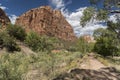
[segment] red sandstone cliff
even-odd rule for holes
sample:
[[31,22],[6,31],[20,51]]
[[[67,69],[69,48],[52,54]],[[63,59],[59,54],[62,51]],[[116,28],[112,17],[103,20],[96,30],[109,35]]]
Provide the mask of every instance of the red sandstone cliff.
[[10,23],[10,20],[4,11],[0,8],[0,27],[4,27],[6,25]]
[[36,8],[28,11],[22,15],[17,18],[16,23],[18,25],[24,26],[26,30],[26,31],[30,31],[31,30],[35,31],[40,34],[48,35],[49,36],[53,36],[64,40],[71,41],[75,40],[76,38],[76,37],[70,24],[66,21],[64,17],[59,10],[53,10],[51,7],[47,6],[41,6],[43,7]]

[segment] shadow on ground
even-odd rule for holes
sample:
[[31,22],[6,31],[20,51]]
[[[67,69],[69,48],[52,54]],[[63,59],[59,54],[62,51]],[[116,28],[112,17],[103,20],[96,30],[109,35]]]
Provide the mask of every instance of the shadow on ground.
[[98,70],[83,69],[81,69],[77,68],[72,70],[68,73],[64,73],[60,75],[54,79],[52,80],[120,80],[120,72],[115,69],[116,68],[110,67],[105,67],[107,68],[102,68]]

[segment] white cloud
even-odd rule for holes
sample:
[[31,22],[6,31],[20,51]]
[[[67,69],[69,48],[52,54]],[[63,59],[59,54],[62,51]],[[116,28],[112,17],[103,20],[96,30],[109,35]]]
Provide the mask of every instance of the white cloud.
[[98,24],[92,23],[86,26],[87,27],[81,28],[79,30],[79,26],[77,30],[77,27],[75,31],[75,32],[77,36],[79,36],[87,34],[92,35],[94,31],[95,30],[99,28],[106,28],[106,26],[101,25],[103,24]]
[[80,24],[80,20],[83,15],[83,11],[88,7],[83,7],[76,10],[76,11],[69,14],[66,18],[67,20],[72,26],[76,35],[78,36],[85,35],[87,34],[92,35],[94,31],[95,30],[99,28],[104,28],[106,27],[101,24],[98,24],[98,21],[93,20],[95,21],[90,21],[83,29],[82,26]]
[[59,9],[65,6],[64,2],[62,1],[64,0],[49,0],[50,4],[56,8],[57,9]]
[[64,0],[49,0],[51,6],[55,7],[55,9],[59,9],[62,13],[62,15],[63,13],[65,17],[67,17],[69,13],[68,9],[66,9],[66,6],[72,3],[72,0],[69,0],[69,1],[65,3]]
[[114,14],[110,16],[109,19],[111,21],[115,23],[117,22],[117,19],[120,19],[120,14]]
[[[17,16],[13,14],[9,14],[7,13],[10,20],[12,24],[16,24],[15,23]],[[2,5],[0,2],[0,8],[4,10],[9,8],[6,8],[8,7],[2,6]]]
[[65,4],[64,0],[49,0],[50,4],[56,8],[57,9],[62,9],[67,5],[71,4],[72,2],[72,0],[70,0],[66,3]]
[[4,6],[1,5],[3,4],[0,4],[0,8],[4,10],[9,8],[6,7]]
[[86,7],[78,9],[76,11],[71,13],[67,15],[62,14],[66,17],[66,18],[69,23],[75,28],[79,26],[80,26],[80,17],[84,14],[82,14],[84,10]]
[[9,15],[9,17],[11,21],[12,24],[16,24],[15,23],[17,16],[12,14],[13,15]]
[[[98,24],[98,22],[97,21],[91,22],[89,22],[83,29],[82,26],[80,24],[80,20],[83,14],[83,11],[88,7],[84,7],[77,9],[75,9],[77,10],[73,12],[69,12],[68,8],[67,10],[66,7],[68,4],[65,4],[64,0],[51,0],[51,5],[52,5],[57,9],[61,10],[62,14],[66,17],[66,19],[72,26],[76,35],[78,36],[82,35],[89,34],[91,35],[95,29],[101,28],[105,28],[106,26],[101,25],[103,24]],[[66,2],[70,4],[71,2],[70,3],[71,0],[70,1]]]

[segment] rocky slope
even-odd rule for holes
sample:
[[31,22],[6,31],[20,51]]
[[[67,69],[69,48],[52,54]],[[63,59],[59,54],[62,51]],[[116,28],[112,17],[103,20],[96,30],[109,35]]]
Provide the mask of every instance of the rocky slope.
[[74,68],[70,70],[67,72],[65,72],[59,75],[55,78],[52,80],[120,80],[120,71],[119,71],[115,68],[111,66],[107,66],[106,64],[106,66],[97,59],[96,60],[96,55],[93,53],[89,53],[88,55],[84,56],[82,62],[81,62],[77,64],[81,64],[77,67],[79,68]]
[[43,7],[36,8],[28,11],[22,15],[17,18],[16,23],[18,25],[24,26],[26,30],[26,31],[30,31],[31,30],[35,31],[40,34],[44,35],[53,36],[64,40],[71,41],[75,40],[76,38],[76,37],[70,24],[66,21],[64,17],[59,10],[53,10],[51,7],[47,6],[41,6]]
[[0,28],[2,26],[3,27],[11,22],[10,21],[10,20],[4,11],[0,8]]
[[79,69],[77,68],[72,70],[68,73],[64,73],[58,76],[57,78],[53,79],[54,80],[120,80],[120,72],[118,72],[115,68],[111,67],[106,67],[108,68],[102,68],[98,70],[83,69]]

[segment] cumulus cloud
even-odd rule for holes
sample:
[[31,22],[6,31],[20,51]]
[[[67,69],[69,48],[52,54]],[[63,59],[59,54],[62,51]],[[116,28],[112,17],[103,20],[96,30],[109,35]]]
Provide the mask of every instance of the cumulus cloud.
[[9,15],[9,17],[11,21],[12,24],[16,24],[15,23],[17,16],[13,14],[11,15]]
[[80,27],[80,18],[82,17],[84,9],[86,9],[86,7],[78,9],[76,11],[71,13],[67,15],[62,14],[66,17],[66,18],[69,23],[75,28]]
[[8,9],[8,8],[4,6],[1,4],[0,3],[0,8],[4,10],[7,9]]
[[55,6],[55,8],[61,10],[62,14],[66,17],[66,19],[72,26],[76,35],[79,36],[88,34],[91,35],[93,34],[93,31],[99,28],[104,28],[106,27],[101,24],[97,24],[99,23],[97,21],[91,22],[89,22],[83,29],[82,26],[80,24],[80,20],[83,15],[83,11],[88,7],[84,7],[77,9],[73,12],[69,12],[69,11],[70,10],[66,9],[66,5],[70,4],[71,2],[71,0],[67,2],[67,4],[65,4],[65,2],[62,0],[51,0],[51,4]]
[[117,19],[120,19],[120,14],[114,14],[110,16],[109,19],[111,21],[115,23],[117,22]]
[[107,27],[101,24],[92,23],[83,28],[77,29],[76,28],[75,32],[77,36],[86,35],[87,34],[92,35],[94,31],[95,30],[99,28],[105,28]]
[[83,15],[83,11],[88,7],[82,7],[84,8],[80,8],[76,10],[76,11],[71,13],[66,17],[67,21],[71,24],[73,28],[75,33],[77,36],[85,35],[89,34],[87,35],[92,35],[94,31],[95,30],[99,28],[105,28],[107,27],[103,25],[98,23],[98,21],[94,20],[95,21],[91,21],[88,23],[87,24],[85,27],[83,27],[80,25],[80,21]]
[[64,0],[49,0],[52,5],[57,9],[59,9],[65,6],[64,2],[62,1]]
[[83,7],[75,10],[74,12],[70,12],[66,7],[67,5],[72,3],[72,1],[70,0],[66,3],[65,4],[64,0],[48,0],[52,2],[49,3],[56,8],[54,9],[58,9],[61,10],[62,14],[64,15],[66,19],[72,26],[76,35],[79,36],[88,34],[91,35],[93,34],[93,31],[99,28],[105,28],[107,27],[101,24],[98,24],[98,21],[90,22],[83,28],[82,27],[80,24],[80,20],[83,15],[83,11],[88,7]]
[[[9,14],[7,13],[8,16],[12,24],[16,24],[15,23],[17,16],[13,14]],[[8,8],[4,6],[0,3],[0,8],[4,10],[7,9],[8,9]]]
[[71,4],[72,2],[72,0],[69,0],[69,1],[65,3],[64,0],[49,0],[50,4],[57,9],[62,9],[66,7],[64,6]]

